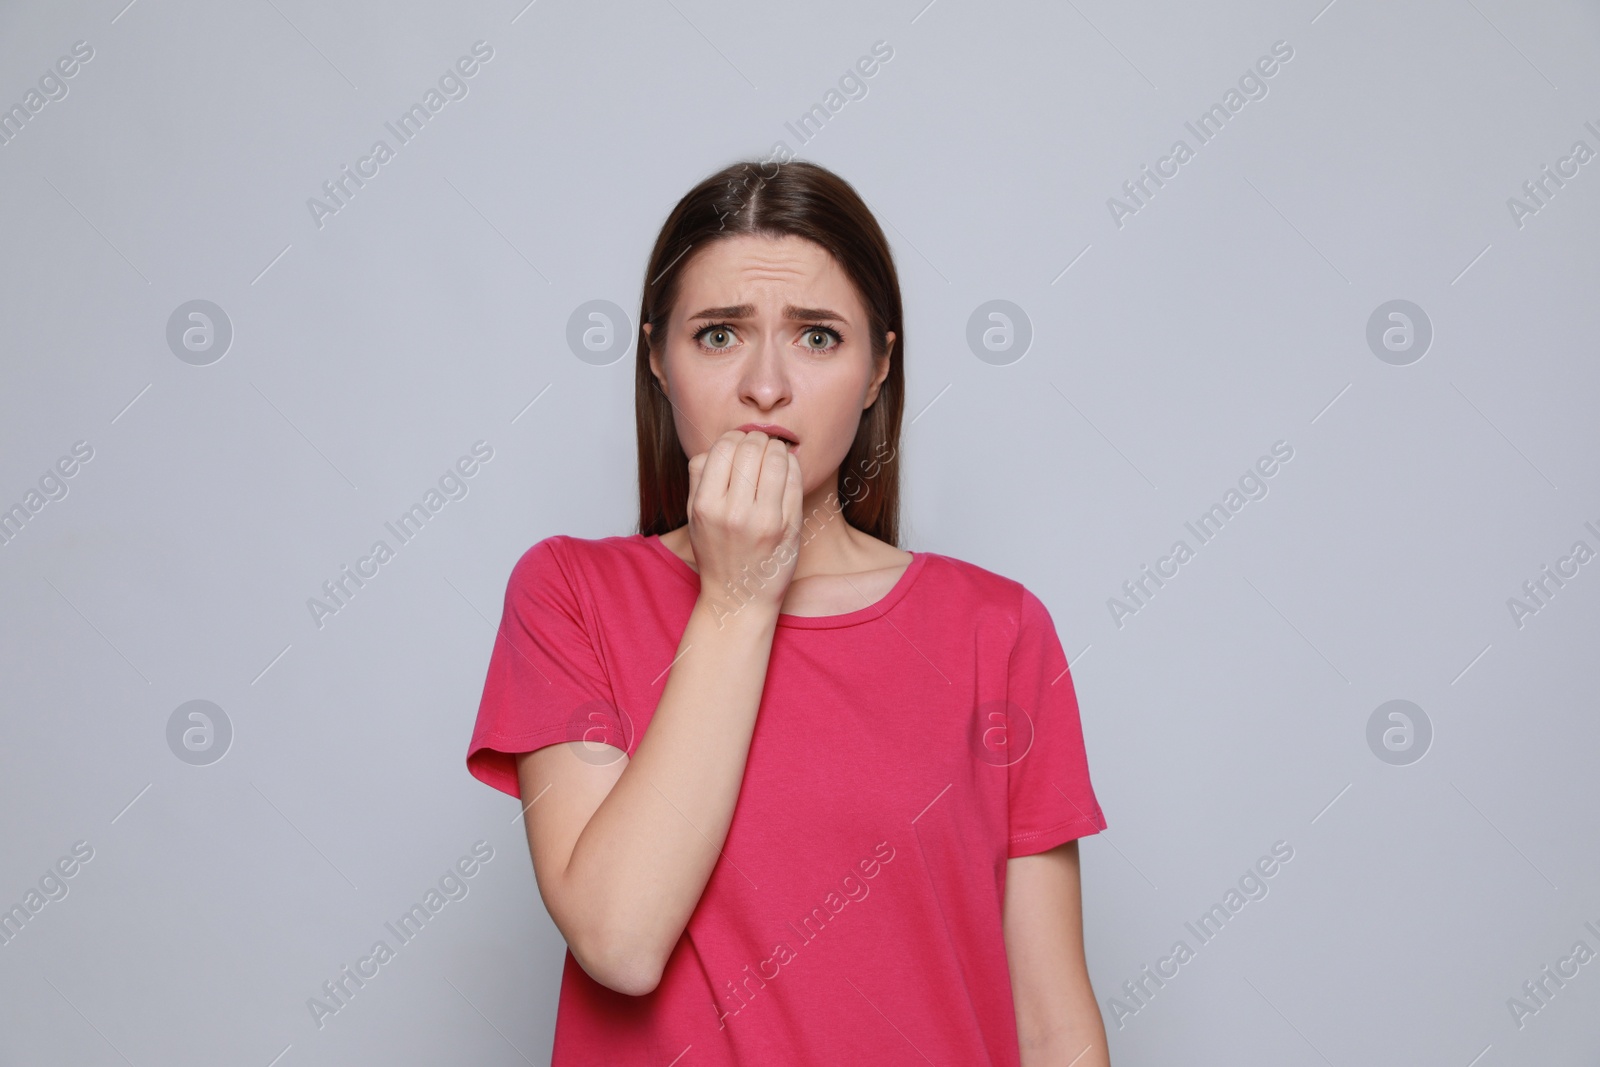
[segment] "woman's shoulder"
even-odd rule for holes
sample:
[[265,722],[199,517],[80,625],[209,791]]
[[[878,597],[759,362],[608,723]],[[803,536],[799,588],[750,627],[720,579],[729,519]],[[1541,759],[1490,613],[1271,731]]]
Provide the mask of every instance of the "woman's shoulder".
[[564,559],[590,558],[598,555],[615,554],[637,554],[639,550],[649,548],[648,539],[638,534],[585,537],[569,534],[558,533],[548,535],[536,541],[522,553],[523,559],[532,556],[536,558],[553,557]]
[[917,551],[917,555],[927,557],[920,580],[928,583],[928,591],[964,604],[995,607],[1014,615],[1021,611],[1025,601],[1032,595],[1022,582],[998,571],[971,561],[943,553]]
[[512,568],[511,584],[538,583],[559,575],[570,583],[574,577],[614,571],[619,563],[637,563],[653,552],[649,540],[640,535],[612,535],[589,538],[568,534],[552,534],[538,540],[522,552]]

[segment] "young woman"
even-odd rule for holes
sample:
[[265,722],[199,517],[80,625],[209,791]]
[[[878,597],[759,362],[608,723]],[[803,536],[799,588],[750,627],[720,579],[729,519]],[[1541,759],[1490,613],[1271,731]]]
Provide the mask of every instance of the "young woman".
[[898,276],[881,229],[851,186],[823,167],[738,163],[694,187],[670,213],[647,264],[637,351],[636,398],[640,481],[639,533],[593,539],[554,535],[532,546],[513,568],[467,762],[475,777],[521,800],[539,894],[567,944],[554,1042],[554,1067],[869,1063],[1104,1067],[1110,1060],[1082,949],[1078,839],[1107,827],[1091,787],[1072,679],[1044,604],[1018,582],[952,557],[898,548],[898,453],[905,346]]

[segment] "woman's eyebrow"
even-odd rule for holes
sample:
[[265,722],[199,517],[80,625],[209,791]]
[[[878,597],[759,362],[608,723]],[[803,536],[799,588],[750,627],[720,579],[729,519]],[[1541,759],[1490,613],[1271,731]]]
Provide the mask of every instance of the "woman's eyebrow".
[[[747,319],[754,315],[755,309],[753,304],[741,304],[721,307],[708,308],[688,317],[690,321],[706,319]],[[837,312],[824,308],[813,308],[785,305],[782,312],[787,320],[798,320],[831,319],[847,324],[848,320]]]

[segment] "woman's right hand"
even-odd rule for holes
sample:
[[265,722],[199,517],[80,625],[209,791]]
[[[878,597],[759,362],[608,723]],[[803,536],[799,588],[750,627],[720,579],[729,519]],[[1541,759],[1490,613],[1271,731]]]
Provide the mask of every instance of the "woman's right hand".
[[803,484],[799,461],[782,440],[757,431],[730,430],[689,461],[688,524],[690,541],[701,580],[702,598],[709,598],[731,614],[751,602],[778,613],[797,563]]

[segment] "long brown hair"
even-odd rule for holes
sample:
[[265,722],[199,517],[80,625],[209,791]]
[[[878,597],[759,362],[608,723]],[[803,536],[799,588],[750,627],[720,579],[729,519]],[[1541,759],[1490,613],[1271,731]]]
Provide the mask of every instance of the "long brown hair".
[[806,161],[773,162],[739,161],[704,179],[679,201],[664,223],[650,257],[642,296],[636,363],[636,407],[640,505],[639,534],[664,534],[687,523],[688,461],[676,433],[671,404],[649,366],[651,336],[663,345],[689,252],[737,235],[800,236],[825,248],[851,278],[867,310],[872,357],[884,355],[886,331],[896,333],[887,374],[872,405],[863,412],[857,435],[839,470],[839,506],[848,524],[898,548],[899,471],[898,448],[904,398],[902,363],[905,344],[901,296],[896,269],[885,237],[867,206],[848,183],[828,169]]

